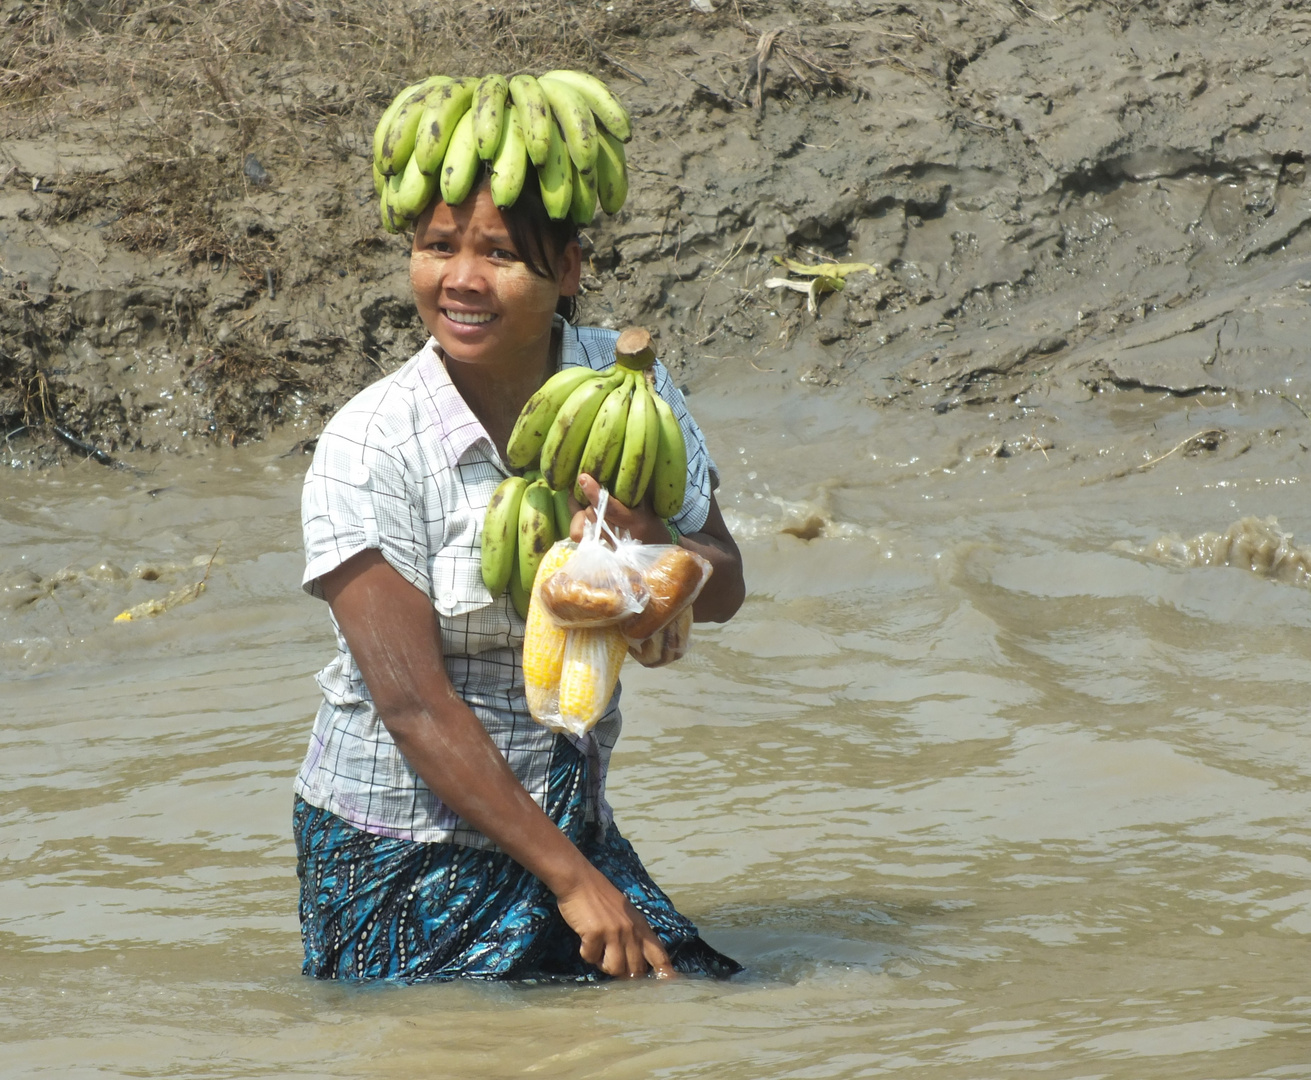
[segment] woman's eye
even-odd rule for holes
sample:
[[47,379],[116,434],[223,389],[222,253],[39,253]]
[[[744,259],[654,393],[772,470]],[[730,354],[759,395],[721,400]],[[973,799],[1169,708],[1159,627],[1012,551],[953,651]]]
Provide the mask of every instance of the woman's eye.
[[492,251],[492,256],[498,260],[509,261],[519,261],[519,257],[516,252],[505,248],[497,248]]

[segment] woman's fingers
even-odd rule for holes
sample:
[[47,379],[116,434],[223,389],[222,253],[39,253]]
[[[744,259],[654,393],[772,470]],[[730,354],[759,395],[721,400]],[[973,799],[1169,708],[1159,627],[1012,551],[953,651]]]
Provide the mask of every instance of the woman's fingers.
[[649,969],[641,942],[635,939],[626,942],[626,966],[625,975],[631,978],[645,975]]
[[[601,969],[605,974],[617,978],[635,978],[645,976],[655,965],[649,962],[647,956],[649,948],[657,958],[664,955],[663,948],[643,921],[643,926],[633,925],[623,928],[612,935],[597,935],[592,941],[584,940],[579,952],[583,959]],[[668,960],[665,956],[664,966],[668,968]]]
[[672,965],[659,939],[641,914],[620,890],[596,871],[579,888],[557,896],[561,914],[580,937],[580,958],[611,976],[618,978],[640,977],[653,970],[659,976],[672,975]]
[[[606,521],[616,532],[627,532],[634,538],[646,543],[669,543],[669,533],[661,520],[646,503],[630,509],[612,498],[607,502]],[[571,509],[576,508],[571,525],[571,538],[576,541],[581,540],[584,522],[596,520],[595,508],[600,499],[601,485],[591,476],[584,473],[579,476],[578,485],[587,499],[586,505],[577,502],[570,496]]]
[[650,939],[643,943],[644,957],[656,978],[672,978],[677,974],[667,953],[659,939],[652,933]]
[[652,973],[659,978],[668,978],[675,974],[668,956],[658,938],[646,925],[637,933],[608,941],[599,963],[583,953],[583,959],[598,966],[604,973],[616,978],[640,978]]
[[595,934],[581,936],[580,957],[587,963],[605,970],[604,964],[607,940],[601,935]]
[[579,475],[578,484],[588,500],[586,504],[578,502],[571,490],[568,496],[569,505],[572,515],[570,529],[570,538],[576,542],[582,539],[585,522],[595,518],[595,513],[590,509],[599,497],[599,484],[589,475],[584,473]]

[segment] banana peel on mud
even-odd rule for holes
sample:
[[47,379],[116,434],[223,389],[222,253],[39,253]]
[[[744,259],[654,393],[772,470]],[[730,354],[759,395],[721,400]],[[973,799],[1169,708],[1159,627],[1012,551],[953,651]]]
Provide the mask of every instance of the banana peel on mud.
[[775,256],[774,262],[784,267],[790,272],[797,275],[840,279],[845,281],[846,277],[855,272],[863,272],[878,273],[880,267],[876,264],[858,262],[811,264],[803,264],[795,260],[781,256]]
[[878,273],[879,267],[875,264],[858,262],[811,264],[803,264],[795,260],[781,256],[775,256],[775,262],[791,273],[811,278],[808,282],[776,277],[767,279],[763,284],[768,288],[785,288],[807,294],[807,309],[812,316],[818,314],[818,297],[824,293],[840,291],[846,286],[846,279],[850,274],[861,272]]
[[824,293],[843,290],[846,281],[839,277],[816,276],[807,283],[784,278],[770,278],[765,280],[764,285],[768,288],[785,288],[807,294],[807,308],[810,314],[816,315],[818,297]]

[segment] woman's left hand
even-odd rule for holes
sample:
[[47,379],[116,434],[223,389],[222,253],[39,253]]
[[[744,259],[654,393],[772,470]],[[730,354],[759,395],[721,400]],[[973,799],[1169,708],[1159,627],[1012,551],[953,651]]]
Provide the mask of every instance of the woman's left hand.
[[[713,493],[706,522],[699,532],[681,535],[677,543],[711,561],[713,571],[693,606],[694,621],[725,622],[735,614],[746,596],[740,552],[728,529]],[[625,530],[635,539],[648,544],[668,544],[673,541],[665,521],[656,514],[647,501],[636,507],[628,507],[612,498],[607,503],[606,520],[617,533]],[[581,540],[585,523],[596,519],[595,508],[602,488],[589,474],[581,474],[577,482],[590,503],[585,507],[570,496],[570,505],[574,512],[570,532],[572,540]]]
[[[655,514],[648,501],[630,508],[611,497],[607,503],[606,522],[618,533],[626,531],[635,539],[648,544],[670,544],[670,533],[663,520]],[[585,522],[596,520],[595,508],[600,500],[601,486],[592,476],[585,473],[579,476],[578,484],[587,498],[587,505],[580,504],[570,494],[570,505],[574,512],[570,533],[573,540],[581,540]]]

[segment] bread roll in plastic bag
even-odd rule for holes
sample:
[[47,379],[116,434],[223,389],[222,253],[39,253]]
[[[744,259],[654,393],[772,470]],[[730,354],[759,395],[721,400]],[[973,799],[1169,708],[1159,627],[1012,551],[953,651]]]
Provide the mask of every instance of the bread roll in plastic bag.
[[688,604],[671,622],[641,643],[629,646],[629,654],[641,664],[649,668],[661,667],[674,662],[684,655],[690,642],[693,619],[692,607]]
[[596,520],[585,525],[584,535],[570,558],[550,575],[542,575],[542,604],[558,624],[567,628],[594,628],[614,625],[643,611],[649,597],[637,561],[637,554],[643,546],[640,542],[616,536],[603,519],[609,496],[603,489]]
[[676,545],[644,545],[637,558],[642,564],[641,577],[650,597],[642,611],[625,619],[620,626],[629,645],[637,645],[649,639],[692,605],[712,572],[712,564],[700,555]]

